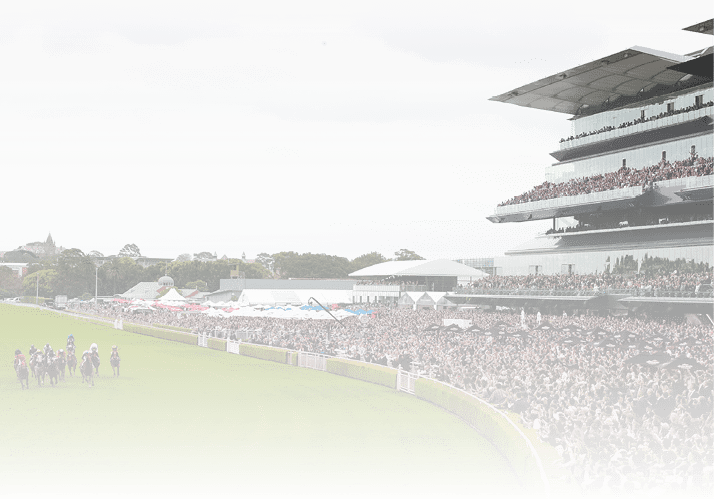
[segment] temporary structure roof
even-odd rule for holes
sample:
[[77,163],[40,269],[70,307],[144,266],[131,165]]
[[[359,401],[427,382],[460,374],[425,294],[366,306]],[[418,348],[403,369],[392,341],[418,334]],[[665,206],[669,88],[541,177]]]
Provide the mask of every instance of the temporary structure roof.
[[179,293],[175,290],[171,288],[164,296],[160,298],[160,301],[164,302],[165,301],[186,301],[186,299]]
[[354,272],[348,275],[355,277],[376,277],[399,276],[417,276],[440,277],[470,277],[479,278],[489,275],[482,271],[448,259],[437,259],[435,260],[391,261],[385,262],[367,267]]

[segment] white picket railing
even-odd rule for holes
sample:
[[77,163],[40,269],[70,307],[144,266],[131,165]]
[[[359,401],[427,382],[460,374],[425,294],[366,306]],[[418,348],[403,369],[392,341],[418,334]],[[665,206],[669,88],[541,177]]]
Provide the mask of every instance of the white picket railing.
[[226,342],[226,351],[233,354],[237,354],[240,355],[240,345],[242,341],[240,340],[237,341],[228,339]]
[[415,384],[416,380],[420,377],[418,374],[412,373],[402,369],[400,364],[398,371],[397,378],[397,389],[400,391],[406,392],[411,394],[415,394]]
[[203,334],[199,333],[200,334],[197,334],[198,343],[197,341],[198,346],[203,347],[208,347],[208,335],[204,333]]
[[316,370],[326,371],[327,366],[326,363],[330,357],[326,355],[322,354],[312,353],[299,351],[298,354],[298,365],[299,367],[315,369]]

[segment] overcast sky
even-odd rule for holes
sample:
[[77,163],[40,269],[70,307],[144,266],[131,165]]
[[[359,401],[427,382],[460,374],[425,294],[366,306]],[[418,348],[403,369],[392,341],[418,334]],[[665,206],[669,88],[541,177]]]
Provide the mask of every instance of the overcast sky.
[[489,98],[544,77],[636,45],[682,54],[711,45],[712,37],[680,30],[711,17],[711,3],[682,1],[661,10],[656,2],[601,1],[574,8],[575,2],[409,2],[117,2],[113,9],[100,2],[32,2],[3,2],[0,11],[0,185],[2,189],[0,251],[45,238],[50,231],[58,245],[115,254],[127,243],[136,243],[145,256],[173,258],[182,253],[215,252],[233,257],[285,251],[324,253],[352,258],[375,250],[390,258],[401,247],[431,258],[495,257],[549,227],[550,222],[495,225],[486,220],[498,203],[541,183],[559,139],[570,134],[568,115],[491,102]]

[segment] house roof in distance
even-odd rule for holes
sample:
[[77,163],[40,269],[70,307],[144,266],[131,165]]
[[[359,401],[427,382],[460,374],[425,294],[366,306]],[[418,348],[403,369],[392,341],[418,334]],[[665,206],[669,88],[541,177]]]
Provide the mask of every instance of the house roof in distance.
[[459,263],[448,259],[430,260],[390,261],[372,265],[349,274],[352,277],[361,277],[416,276],[426,276],[433,277],[437,276],[448,277],[479,277],[488,276],[488,274],[482,271]]

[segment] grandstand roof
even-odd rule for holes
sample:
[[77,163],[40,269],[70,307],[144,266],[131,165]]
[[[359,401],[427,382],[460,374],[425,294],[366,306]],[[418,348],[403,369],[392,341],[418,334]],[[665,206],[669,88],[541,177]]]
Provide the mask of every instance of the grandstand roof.
[[683,63],[693,58],[642,47],[636,46],[586,64],[566,70],[491,98],[491,100],[527,107],[571,114],[575,114],[582,108],[595,107],[623,96],[635,96],[643,89],[647,90],[657,85],[673,85],[688,74],[670,69],[672,65]]
[[712,35],[714,35],[714,19],[710,19],[705,21],[704,21],[682,29],[682,30]]
[[364,277],[368,276],[377,277],[400,276],[461,277],[481,277],[489,275],[482,271],[459,263],[448,259],[430,260],[394,261],[385,262],[367,267],[354,272],[348,275],[355,277]]

